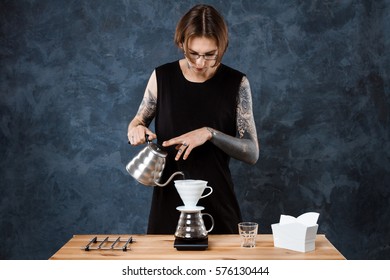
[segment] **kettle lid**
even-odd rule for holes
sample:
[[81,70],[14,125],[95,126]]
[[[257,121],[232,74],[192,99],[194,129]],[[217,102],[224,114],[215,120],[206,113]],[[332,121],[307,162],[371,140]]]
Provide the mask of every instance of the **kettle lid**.
[[162,149],[162,147],[160,145],[150,142],[149,141],[148,146],[152,152],[153,153],[160,157],[166,158],[164,157],[166,157],[168,153]]

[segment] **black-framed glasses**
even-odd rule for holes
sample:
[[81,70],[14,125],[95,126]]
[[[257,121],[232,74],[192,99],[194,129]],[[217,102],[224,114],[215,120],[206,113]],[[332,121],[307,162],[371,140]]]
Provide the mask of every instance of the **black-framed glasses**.
[[189,59],[192,61],[195,61],[201,57],[205,60],[209,61],[214,60],[216,60],[218,56],[217,54],[204,54],[202,55],[195,52],[185,52],[184,55]]

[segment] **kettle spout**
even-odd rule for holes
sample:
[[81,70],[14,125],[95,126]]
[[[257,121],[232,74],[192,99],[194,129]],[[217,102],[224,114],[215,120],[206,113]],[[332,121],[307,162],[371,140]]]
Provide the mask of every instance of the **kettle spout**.
[[182,171],[178,171],[174,173],[173,173],[168,180],[164,183],[160,183],[155,180],[154,182],[157,186],[162,187],[166,186],[167,184],[171,182],[174,177],[178,175],[182,175],[184,179],[185,175]]

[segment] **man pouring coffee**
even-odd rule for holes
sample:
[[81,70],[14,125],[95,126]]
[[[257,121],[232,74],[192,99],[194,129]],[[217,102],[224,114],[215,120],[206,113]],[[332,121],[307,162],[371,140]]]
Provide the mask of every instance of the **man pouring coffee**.
[[[229,168],[230,157],[252,164],[258,162],[259,148],[252,108],[252,100],[249,82],[244,74],[221,63],[228,44],[228,33],[226,24],[221,15],[213,7],[206,5],[196,5],[185,14],[177,24],[175,35],[175,43],[183,52],[184,58],[158,67],[153,72],[147,85],[143,99],[136,115],[128,127],[128,141],[135,146],[145,143],[145,134],[149,134],[149,140],[157,139],[158,144],[162,145],[168,153],[162,181],[168,180],[169,175],[177,171],[183,171],[187,179],[205,180],[213,189],[213,194],[202,199],[202,204],[214,218],[215,222],[213,233],[222,234],[237,233],[237,225],[241,220],[241,212],[237,201]],[[154,188],[148,227],[148,234],[174,234],[179,216],[177,208],[182,202],[172,182],[165,187]],[[155,134],[148,128],[153,119],[155,119]]]

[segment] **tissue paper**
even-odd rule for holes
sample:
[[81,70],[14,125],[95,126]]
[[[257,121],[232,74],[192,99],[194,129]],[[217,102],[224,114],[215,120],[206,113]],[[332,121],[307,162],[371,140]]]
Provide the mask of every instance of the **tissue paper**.
[[292,216],[286,215],[281,215],[279,223],[271,225],[273,234],[274,244],[275,247],[283,248],[301,252],[307,252],[315,250],[315,241],[317,233],[318,227],[317,221],[319,217],[319,213],[313,212],[309,212],[303,214],[296,218]]

